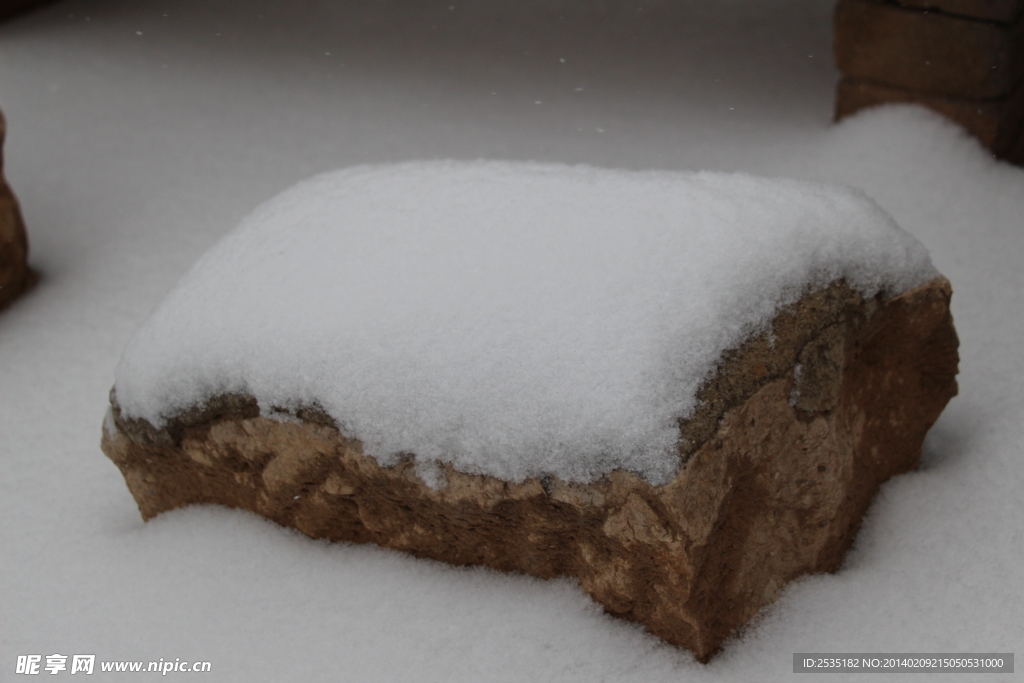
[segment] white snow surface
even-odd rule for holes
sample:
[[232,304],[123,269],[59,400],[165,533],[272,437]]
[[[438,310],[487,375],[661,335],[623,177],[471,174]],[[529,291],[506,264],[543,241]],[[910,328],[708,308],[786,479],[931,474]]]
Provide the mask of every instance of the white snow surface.
[[[211,661],[210,674],[169,673],[167,680],[255,681],[632,682],[790,681],[793,652],[1024,652],[1024,352],[1024,171],[995,161],[955,127],[922,109],[890,107],[831,124],[836,73],[830,58],[832,2],[817,0],[679,0],[638,4],[600,0],[273,2],[266,0],[181,0],[171,3],[112,0],[64,0],[0,26],[0,104],[9,122],[3,166],[25,212],[39,285],[0,316],[0,678],[14,680],[17,655],[96,654],[95,681],[133,681],[132,674],[99,672],[103,661]],[[799,579],[706,666],[629,623],[609,617],[574,584],[439,565],[368,546],[315,542],[244,512],[195,506],[143,523],[121,475],[97,447],[115,367],[128,341],[193,263],[259,202],[306,177],[340,167],[436,158],[529,160],[630,169],[733,171],[841,183],[860,188],[924,245],[953,286],[952,309],[961,343],[960,390],[927,436],[921,468],[883,485],[840,572]],[[951,673],[923,678],[960,683],[1013,678]],[[865,674],[822,674],[822,681],[865,681]],[[870,681],[923,680],[917,675],[871,674]]]
[[570,481],[590,481],[621,467],[663,484],[678,470],[678,420],[693,413],[696,391],[724,353],[767,325],[779,307],[841,278],[867,295],[902,292],[936,275],[925,248],[860,192],[828,185],[739,174],[623,171],[550,164],[443,161],[360,167],[324,174],[299,184],[260,207],[200,260],[130,342],[116,374],[116,393],[124,414],[160,425],[170,416],[225,392],[255,395],[265,414],[318,404],[385,465],[406,454],[511,481],[552,473]]

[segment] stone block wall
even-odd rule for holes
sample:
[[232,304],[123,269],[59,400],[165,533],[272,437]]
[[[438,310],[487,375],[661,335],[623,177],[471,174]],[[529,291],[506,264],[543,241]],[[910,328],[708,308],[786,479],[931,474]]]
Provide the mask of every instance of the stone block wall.
[[913,103],[927,106],[960,124],[998,157],[1024,165],[1024,0],[840,0],[835,11],[834,36],[835,62],[843,75],[837,89],[835,116],[838,120],[866,107],[889,103]]

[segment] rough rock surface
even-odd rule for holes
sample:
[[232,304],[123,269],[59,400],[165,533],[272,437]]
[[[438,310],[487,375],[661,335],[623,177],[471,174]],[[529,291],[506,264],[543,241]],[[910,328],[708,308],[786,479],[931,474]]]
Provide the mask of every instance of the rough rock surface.
[[1020,21],[1011,26],[967,19],[932,12],[915,10],[873,0],[840,0],[835,12],[834,49],[836,66],[848,77],[934,94],[976,99],[994,99],[1008,96],[1020,81],[1024,67],[1024,56],[1021,35],[1024,28]]
[[840,281],[778,313],[771,329],[725,356],[717,373],[701,388],[698,414],[680,424],[685,463],[671,483],[655,487],[627,471],[616,471],[587,486],[547,477],[516,483],[446,469],[425,481],[411,459],[391,468],[382,467],[318,408],[301,409],[290,422],[261,417],[254,399],[230,394],[182,414],[159,430],[144,421],[122,419],[114,395],[102,442],[103,451],[119,466],[144,518],[192,503],[216,503],[248,509],[315,538],[368,542],[456,564],[482,565],[544,577],[572,576],[612,614],[641,622],[651,631],[707,660],[733,631],[774,600],[786,582],[804,573],[837,570],[880,483],[917,465],[925,433],[956,391],[957,339],[949,311],[950,285],[942,277],[893,299],[866,299]]
[[6,306],[33,283],[34,276],[27,264],[28,244],[24,225],[18,203],[3,174],[3,155],[2,150],[6,126],[4,117],[0,112],[0,310]]

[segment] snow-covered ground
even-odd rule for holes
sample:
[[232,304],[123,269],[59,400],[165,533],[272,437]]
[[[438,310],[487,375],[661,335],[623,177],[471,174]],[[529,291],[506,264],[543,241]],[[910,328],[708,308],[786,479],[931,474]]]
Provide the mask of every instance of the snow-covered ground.
[[[17,654],[96,654],[98,660],[207,660],[210,680],[651,681],[789,679],[793,652],[1015,652],[1024,641],[1024,380],[1024,269],[1024,171],[995,162],[955,128],[919,109],[884,109],[831,127],[830,1],[808,0],[636,3],[568,0],[315,2],[69,0],[0,26],[0,105],[9,119],[5,170],[27,215],[33,264],[44,274],[38,288],[0,316],[0,451],[3,460],[0,679],[13,679]],[[708,666],[602,611],[569,581],[544,582],[477,569],[455,569],[370,547],[314,542],[245,513],[213,508],[180,509],[144,525],[118,472],[97,447],[113,370],[129,338],[188,266],[256,204],[312,173],[365,162],[480,157],[580,163],[632,169],[730,170],[847,183],[863,189],[925,245],[954,286],[953,310],[961,340],[961,388],[928,439],[921,469],[884,486],[842,571],[801,580]]]

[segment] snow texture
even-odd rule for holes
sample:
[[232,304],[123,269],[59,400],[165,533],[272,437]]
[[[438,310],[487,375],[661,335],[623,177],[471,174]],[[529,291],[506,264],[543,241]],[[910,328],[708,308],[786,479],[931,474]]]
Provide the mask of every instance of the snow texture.
[[[0,678],[11,679],[18,654],[95,654],[98,660],[206,660],[214,670],[204,677],[169,673],[167,680],[366,682],[790,682],[793,652],[1024,652],[1024,383],[1024,267],[1024,170],[997,162],[958,129],[923,109],[895,108],[868,112],[834,126],[830,120],[836,77],[830,58],[832,2],[817,0],[680,0],[646,3],[552,0],[345,3],[187,0],[171,3],[65,0],[0,25],[3,110],[9,122],[3,167],[27,216],[32,262],[43,278],[31,293],[0,314]],[[571,583],[449,567],[366,546],[314,542],[249,514],[207,506],[174,511],[143,525],[122,476],[97,447],[114,368],[131,337],[194,262],[260,201],[306,177],[341,166],[435,158],[514,158],[618,168],[734,171],[842,183],[861,188],[923,244],[954,287],[952,309],[961,343],[960,389],[929,434],[921,467],[884,485],[839,573],[800,579],[707,666],[602,610]],[[920,677],[831,673],[820,680],[883,683]],[[993,681],[1000,677],[950,673],[927,681]],[[96,673],[88,681],[125,681],[131,676]]]
[[860,192],[833,186],[736,174],[616,171],[580,166],[448,161],[360,167],[320,175],[297,185],[260,207],[199,261],[131,341],[116,374],[116,394],[124,414],[160,425],[175,414],[225,392],[254,395],[265,412],[318,404],[386,466],[406,454],[513,481],[552,473],[570,481],[590,481],[621,467],[656,483],[666,483],[678,470],[678,420],[693,413],[696,392],[723,353],[768,324],[779,307],[841,278],[867,295],[900,293],[937,275],[925,249]]

